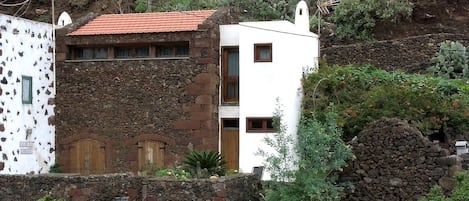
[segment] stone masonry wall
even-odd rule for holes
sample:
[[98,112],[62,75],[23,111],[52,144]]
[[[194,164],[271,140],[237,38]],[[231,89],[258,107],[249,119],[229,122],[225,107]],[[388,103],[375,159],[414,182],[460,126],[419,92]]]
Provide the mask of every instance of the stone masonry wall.
[[372,42],[368,42],[357,44],[336,46],[324,48],[321,49],[321,56],[326,59],[329,65],[341,65],[358,64],[356,65],[370,64],[382,69],[389,70],[394,70],[398,69],[409,72],[425,72],[428,67],[432,65],[431,59],[438,50],[440,43],[447,40],[454,41],[458,41],[462,43],[466,46],[469,46],[469,36],[462,34],[451,34],[444,33],[440,34],[431,34],[400,39]]
[[385,118],[372,123],[358,135],[356,139],[352,140],[353,152],[356,156],[356,160],[350,162],[342,174],[340,180],[344,182],[351,182],[354,186],[354,190],[348,190],[345,200],[350,201],[370,200],[379,201],[407,200],[405,201],[417,200],[421,196],[427,193],[433,185],[437,184],[444,185],[445,181],[452,178],[446,176],[452,176],[452,171],[461,168],[455,168],[457,161],[454,156],[448,156],[449,152],[445,149],[441,149],[438,144],[434,144],[424,137],[417,129],[412,127],[405,121],[394,118]]
[[[57,157],[65,170],[69,169],[70,157],[67,151],[72,143],[82,139],[94,139],[106,146],[106,172],[116,172],[137,171],[137,153],[135,143],[144,140],[157,140],[165,143],[165,166],[170,167],[180,164],[189,144],[200,150],[218,150],[218,116],[219,57],[219,32],[218,24],[236,22],[235,18],[223,11],[218,11],[204,23],[200,25],[197,31],[189,32],[88,36],[67,36],[65,35],[80,26],[75,23],[57,31],[57,106],[56,110],[57,130]],[[189,41],[189,58],[167,59],[148,59],[93,61],[68,61],[70,47],[76,45],[152,44],[160,42],[180,42]],[[76,23],[85,23],[82,19]],[[92,19],[94,14],[86,17]]]
[[190,200],[199,201],[256,201],[260,200],[261,185],[259,180],[253,175],[236,175],[220,178],[216,180],[201,179],[197,180],[179,180],[145,177],[136,177],[125,174],[115,174],[111,175],[91,176],[37,175],[18,175],[14,176],[0,175],[0,193],[2,201],[35,201],[48,194],[55,198],[61,198],[72,201],[86,201],[90,200],[99,201],[107,201],[114,200],[118,197],[122,198],[126,198],[130,201],[185,201]]

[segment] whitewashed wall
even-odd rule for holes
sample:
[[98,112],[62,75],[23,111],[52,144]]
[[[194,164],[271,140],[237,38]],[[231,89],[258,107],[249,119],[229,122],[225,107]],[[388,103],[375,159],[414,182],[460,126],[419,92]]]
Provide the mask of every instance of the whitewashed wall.
[[[270,147],[266,146],[263,139],[267,136],[272,136],[272,133],[246,133],[246,117],[272,117],[277,107],[282,111],[282,124],[287,127],[287,134],[292,135],[296,134],[297,126],[300,117],[302,96],[301,87],[301,80],[304,68],[313,68],[317,66],[318,48],[318,36],[306,30],[302,29],[287,21],[271,21],[269,22],[245,22],[238,25],[224,25],[220,26],[221,40],[221,46],[239,46],[240,70],[239,81],[240,85],[239,108],[220,106],[220,118],[224,118],[239,115],[240,142],[239,147],[239,167],[241,172],[251,172],[253,167],[264,165],[265,162],[263,158],[254,154],[260,149],[270,151]],[[254,62],[254,47],[255,43],[272,43],[272,62]],[[265,172],[263,179],[270,179],[269,173]]]
[[[53,54],[52,25],[0,14],[0,94],[0,163],[4,163],[4,169],[0,171],[1,174],[46,173],[55,160],[55,142],[54,109],[55,105],[54,100],[55,95],[54,82],[55,76],[53,70]],[[32,104],[22,104],[22,85],[21,81],[23,76],[32,76]]]

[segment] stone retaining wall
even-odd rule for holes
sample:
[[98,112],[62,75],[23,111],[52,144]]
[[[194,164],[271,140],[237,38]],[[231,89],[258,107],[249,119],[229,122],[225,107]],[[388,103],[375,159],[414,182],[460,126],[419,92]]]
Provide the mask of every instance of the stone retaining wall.
[[339,65],[358,64],[356,65],[370,64],[382,69],[389,70],[394,70],[398,69],[410,72],[425,72],[428,67],[432,65],[431,61],[430,61],[437,51],[440,43],[448,40],[462,42],[465,46],[469,46],[469,35],[442,33],[440,34],[430,34],[400,39],[372,42],[366,42],[357,44],[336,46],[321,49],[321,56],[324,57],[329,65]]
[[346,200],[351,201],[372,200],[376,201],[381,200],[391,201],[392,200],[407,200],[405,201],[417,200],[421,196],[426,194],[434,184],[445,185],[450,180],[455,171],[460,170],[460,160],[455,156],[449,156],[449,152],[438,145],[431,142],[420,133],[417,129],[410,126],[406,121],[394,118],[385,118],[372,123],[357,136],[352,142],[353,149],[356,159],[348,164],[341,176],[341,182],[349,182],[354,185],[354,189],[347,192]]
[[119,174],[92,176],[78,176],[56,175],[52,174],[50,175],[0,175],[0,193],[2,201],[15,201],[19,200],[26,201],[35,201],[49,193],[53,198],[62,198],[73,201],[86,201],[90,200],[99,201],[107,201],[118,200],[115,198],[123,198],[130,201],[185,201],[190,200],[199,201],[253,201],[260,200],[261,183],[255,176],[250,174],[229,176],[214,180],[204,179],[180,180],[146,177],[137,177],[127,174]]

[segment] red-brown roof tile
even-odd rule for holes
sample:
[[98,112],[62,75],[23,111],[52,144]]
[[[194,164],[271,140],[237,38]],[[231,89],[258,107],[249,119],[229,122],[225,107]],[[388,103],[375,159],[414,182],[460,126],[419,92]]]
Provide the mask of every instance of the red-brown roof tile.
[[199,11],[183,11],[169,12],[147,13],[116,14],[105,14],[97,17],[75,31],[68,34],[72,36],[85,35],[97,35],[120,34],[145,33],[173,32],[188,31],[192,31],[197,30],[198,25],[202,24],[205,20],[213,14],[217,10],[201,10]]

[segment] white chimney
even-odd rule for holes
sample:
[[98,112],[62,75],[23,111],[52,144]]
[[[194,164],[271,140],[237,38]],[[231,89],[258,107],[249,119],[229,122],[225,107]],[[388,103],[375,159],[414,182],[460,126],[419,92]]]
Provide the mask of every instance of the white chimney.
[[301,31],[310,32],[309,15],[309,11],[307,3],[303,0],[302,0],[297,4],[295,14],[295,24]]
[[70,16],[67,12],[66,13],[65,11],[61,13],[58,19],[57,26],[57,28],[60,28],[67,25],[72,23],[72,20]]

